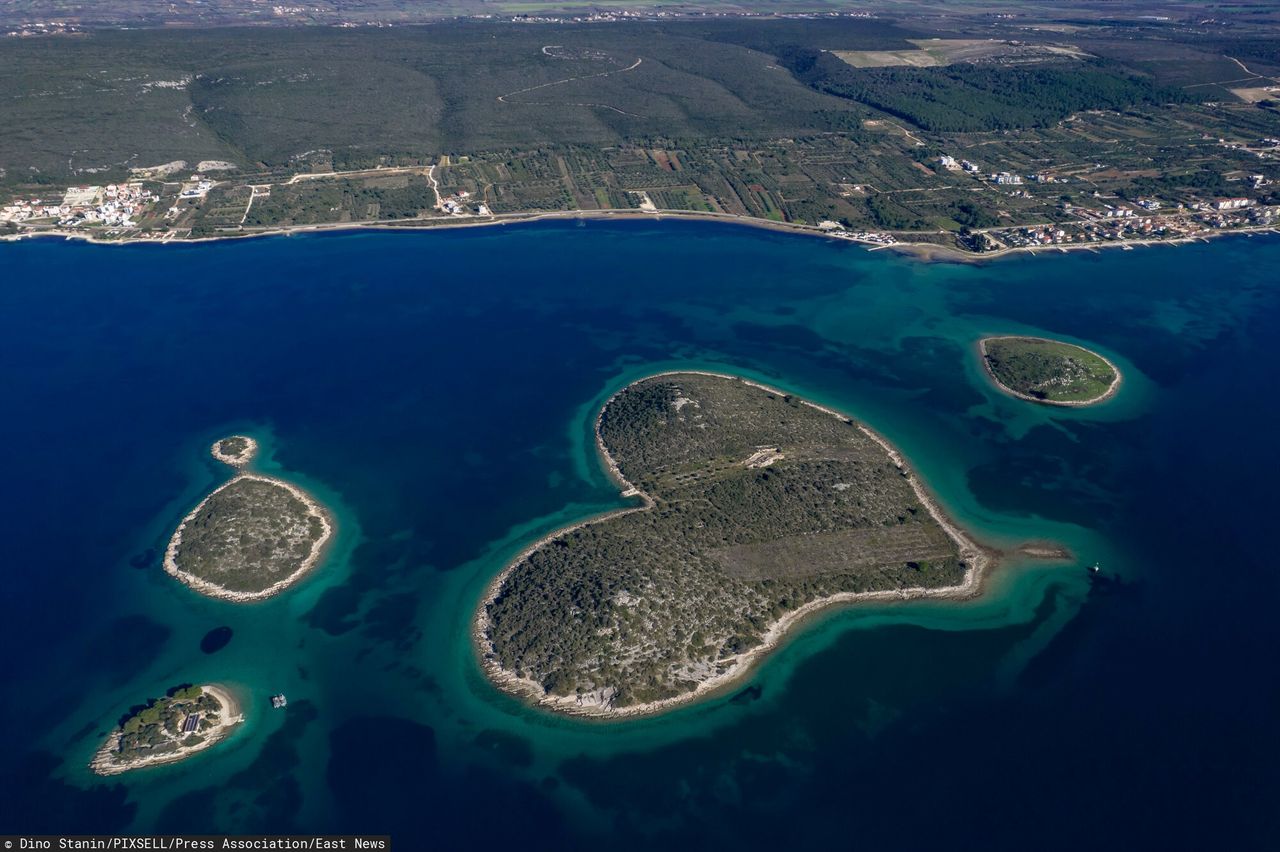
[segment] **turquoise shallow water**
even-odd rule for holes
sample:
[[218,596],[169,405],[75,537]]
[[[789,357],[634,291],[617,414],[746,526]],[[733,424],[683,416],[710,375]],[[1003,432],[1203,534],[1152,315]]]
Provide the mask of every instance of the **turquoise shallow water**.
[[[1272,834],[1278,697],[1274,580],[1260,534],[1274,524],[1277,292],[1280,241],[1255,238],[1173,249],[1016,259],[980,267],[928,264],[813,239],[707,224],[593,223],[446,233],[353,233],[186,246],[104,248],[48,241],[0,245],[0,377],[6,390],[8,580],[3,713],[24,736],[0,758],[7,795],[0,822],[26,830],[388,830],[405,849],[512,840],[537,847],[686,845],[747,848],[858,838],[867,847],[1181,845],[1228,836],[1249,847]],[[1010,562],[981,601],[857,607],[823,613],[731,693],[657,718],[607,724],[551,717],[492,690],[475,665],[466,631],[484,584],[525,544],[555,527],[623,504],[594,458],[589,423],[610,392],[649,372],[693,367],[728,371],[770,382],[866,421],[905,452],[950,513],[991,545],[1054,539],[1105,571]],[[156,555],[181,516],[228,473],[207,456],[212,439],[243,430],[264,443],[259,469],[301,483],[335,512],[339,533],[325,565],[291,592],[242,607],[204,599],[165,577]],[[135,702],[184,680],[226,682],[244,696],[250,719],[229,743],[194,760],[102,782],[83,768],[111,721]],[[1056,336],[1102,351],[1126,373],[1120,395],[1095,409],[1035,407],[1002,395],[984,380],[972,345],[991,332]],[[199,640],[220,625],[233,631],[226,648],[205,655]],[[287,692],[290,709],[271,712],[266,697]]]

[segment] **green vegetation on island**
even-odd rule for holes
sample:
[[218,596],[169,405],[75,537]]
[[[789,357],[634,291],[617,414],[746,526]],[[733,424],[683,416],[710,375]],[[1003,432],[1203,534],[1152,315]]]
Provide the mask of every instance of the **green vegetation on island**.
[[1073,344],[1036,337],[1009,336],[987,338],[979,342],[980,352],[987,373],[1001,389],[1021,398],[1051,404],[1079,406],[1099,402],[1115,393],[1121,378],[1118,369],[1102,356]]
[[638,712],[739,674],[756,654],[770,646],[803,607],[807,611],[827,601],[859,597],[969,593],[985,555],[942,516],[890,447],[860,425],[788,395],[731,377],[679,372],[653,377],[627,387],[609,400],[596,423],[599,446],[614,471],[646,504],[560,531],[522,554],[493,584],[478,616],[478,639],[489,673],[500,685],[556,708],[589,713]]
[[232,436],[218,442],[219,451],[228,455],[237,456],[241,454],[249,447],[248,440],[242,436]]
[[234,467],[242,467],[252,460],[258,449],[256,441],[246,436],[235,435],[216,441],[211,449],[211,453],[216,459]]
[[[281,479],[243,472],[215,490],[187,515],[171,538],[165,557],[165,570],[197,590],[216,597],[240,601],[260,599],[272,595],[298,579],[318,561],[321,552],[332,533],[332,525],[324,510],[304,491]],[[256,443],[240,435],[216,442],[211,450],[216,458],[238,467],[244,465],[256,450]]]
[[133,709],[109,736],[92,761],[91,768],[99,774],[116,774],[143,766],[172,762],[209,747],[224,738],[231,728],[242,720],[236,702],[225,690],[217,687],[193,685],[173,688],[165,697],[150,700],[146,705]]

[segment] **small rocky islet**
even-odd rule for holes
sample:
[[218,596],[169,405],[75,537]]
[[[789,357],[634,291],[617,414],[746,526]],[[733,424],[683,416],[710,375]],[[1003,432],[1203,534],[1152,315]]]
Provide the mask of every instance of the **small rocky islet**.
[[986,374],[1002,391],[1024,400],[1059,406],[1084,406],[1098,403],[1113,396],[1119,387],[1121,376],[1119,369],[1103,356],[1077,345],[1045,338],[1022,336],[985,337],[978,343],[979,353]]
[[284,480],[244,470],[257,453],[257,443],[247,436],[231,436],[214,443],[210,451],[215,458],[240,472],[206,497],[183,519],[169,542],[164,559],[165,571],[197,591],[221,599],[244,602],[264,599],[295,583],[316,565],[334,530],[330,514],[302,489]]

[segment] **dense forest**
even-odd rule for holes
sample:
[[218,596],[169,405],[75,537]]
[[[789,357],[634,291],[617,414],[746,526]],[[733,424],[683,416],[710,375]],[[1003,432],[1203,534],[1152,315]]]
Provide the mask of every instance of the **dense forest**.
[[1124,109],[1139,105],[1192,102],[1194,98],[1183,90],[1158,86],[1149,80],[1105,63],[1073,64],[1054,67],[993,67],[963,63],[935,68],[853,68],[831,53],[808,48],[781,50],[779,59],[800,79],[819,91],[863,103],[903,119],[923,129],[936,132],[968,132],[1018,129],[1051,126],[1074,112],[1087,109]]

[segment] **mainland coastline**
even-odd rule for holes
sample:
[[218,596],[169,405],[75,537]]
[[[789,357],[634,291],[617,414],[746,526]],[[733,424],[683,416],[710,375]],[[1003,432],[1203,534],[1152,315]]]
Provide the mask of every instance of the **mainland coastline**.
[[[670,370],[641,377],[615,392],[601,405],[593,424],[595,448],[612,481],[621,488],[622,497],[639,497],[642,504],[596,515],[550,532],[519,552],[487,585],[474,614],[472,629],[473,647],[482,670],[496,687],[538,706],[565,714],[600,719],[619,719],[654,715],[719,694],[741,681],[803,621],[830,608],[867,602],[898,602],[927,599],[964,600],[980,597],[991,572],[999,563],[1002,553],[977,541],[948,516],[899,451],[875,431],[836,410],[802,399],[797,400],[803,405],[856,427],[879,446],[908,483],[921,505],[957,547],[968,566],[960,583],[948,586],[836,593],[809,602],[770,622],[758,644],[725,660],[726,670],[698,682],[694,690],[672,697],[620,707],[597,704],[583,704],[578,696],[550,696],[539,683],[502,667],[493,655],[489,633],[491,626],[488,610],[517,566],[534,552],[557,539],[583,527],[655,507],[655,499],[625,478],[615,457],[608,451],[601,430],[603,417],[611,401],[636,384],[667,376],[692,375],[735,380],[771,394],[788,396],[786,391],[738,376],[703,370]],[[1066,559],[1070,554],[1055,545],[1042,544],[1020,549],[1021,554],[1037,559]]]
[[1085,251],[1095,253],[1103,249],[1189,245],[1229,236],[1280,235],[1280,230],[1271,224],[1208,232],[1172,239],[1145,239],[1044,246],[1016,246],[978,253],[943,244],[909,239],[909,233],[898,234],[906,238],[889,245],[833,236],[817,226],[716,212],[672,210],[649,211],[627,208],[620,209],[558,211],[528,211],[462,219],[452,216],[429,216],[387,221],[376,220],[277,226],[202,237],[146,236],[104,239],[89,231],[54,229],[0,235],[0,243],[45,238],[83,241],[94,245],[117,246],[138,244],[177,245],[251,239],[299,234],[370,231],[401,231],[420,232],[499,226],[550,221],[598,220],[603,221],[656,221],[669,220],[715,222],[777,232],[817,237],[835,243],[862,245],[869,251],[889,251],[895,254],[928,263],[980,264],[1023,254],[1036,256]]

